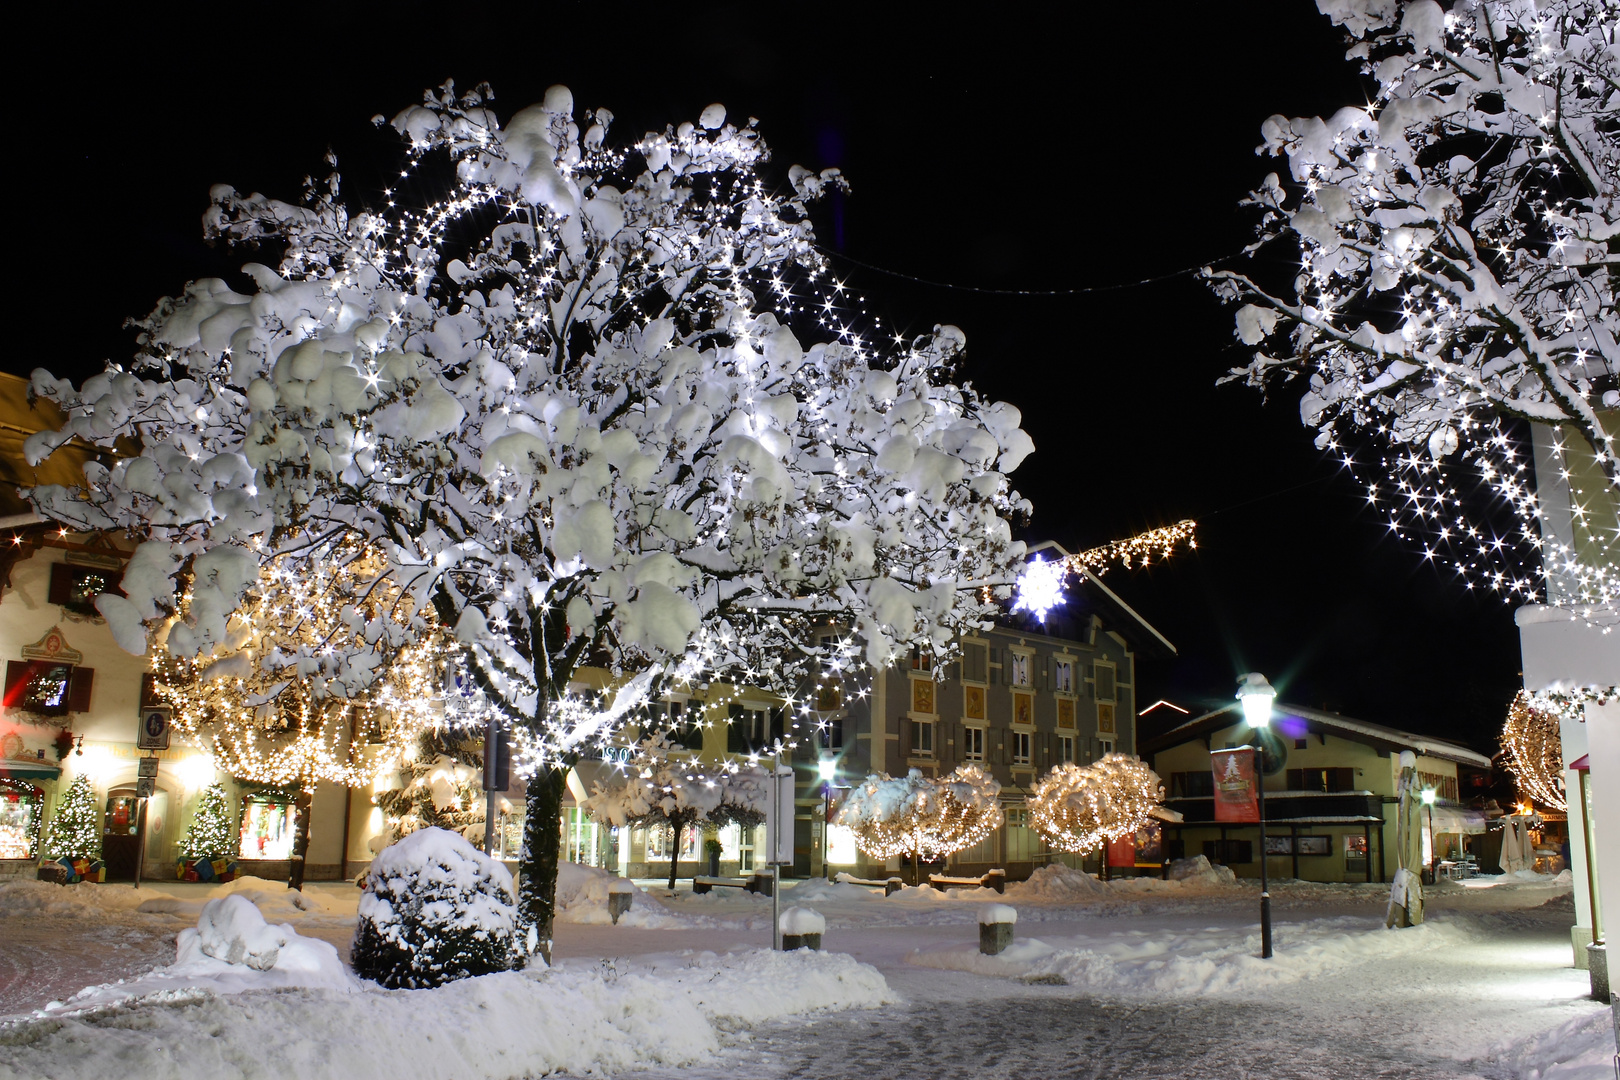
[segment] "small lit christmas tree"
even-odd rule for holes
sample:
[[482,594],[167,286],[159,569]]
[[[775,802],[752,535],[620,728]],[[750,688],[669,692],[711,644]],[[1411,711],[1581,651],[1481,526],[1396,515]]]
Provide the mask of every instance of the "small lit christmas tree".
[[202,793],[195,814],[181,845],[181,857],[188,860],[231,858],[237,853],[239,846],[238,826],[222,784],[214,783]]
[[46,854],[52,858],[85,859],[96,860],[102,858],[101,821],[87,775],[80,773],[70,786],[50,823]]

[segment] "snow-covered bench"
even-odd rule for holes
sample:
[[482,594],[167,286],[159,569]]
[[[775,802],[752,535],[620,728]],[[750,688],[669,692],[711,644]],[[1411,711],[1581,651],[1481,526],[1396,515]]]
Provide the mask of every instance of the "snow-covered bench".
[[998,893],[1005,893],[1006,873],[1004,869],[992,869],[981,877],[954,877],[939,875],[929,875],[929,882],[936,890],[943,891],[951,888],[972,887],[981,887],[992,888]]
[[742,888],[749,892],[770,896],[772,891],[772,878],[762,874],[754,874],[747,878],[737,877],[695,876],[692,880],[692,889],[695,894],[707,894],[716,886]]
[[836,882],[868,887],[880,887],[884,889],[886,897],[904,888],[904,880],[897,876],[881,880],[859,878],[845,872],[839,872],[835,878]]

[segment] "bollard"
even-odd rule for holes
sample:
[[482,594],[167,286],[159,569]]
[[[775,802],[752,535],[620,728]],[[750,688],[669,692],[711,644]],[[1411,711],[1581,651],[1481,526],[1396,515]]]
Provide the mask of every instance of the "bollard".
[[608,911],[614,925],[618,923],[620,917],[631,909],[633,898],[634,884],[628,880],[616,879],[609,882]]
[[782,912],[779,921],[782,938],[782,951],[791,951],[802,948],[820,951],[825,925],[824,917],[812,909],[800,907],[790,907]]
[[1016,908],[1003,904],[989,904],[980,909],[978,920],[980,932],[980,952],[985,955],[996,955],[1002,952],[1012,943],[1017,916]]

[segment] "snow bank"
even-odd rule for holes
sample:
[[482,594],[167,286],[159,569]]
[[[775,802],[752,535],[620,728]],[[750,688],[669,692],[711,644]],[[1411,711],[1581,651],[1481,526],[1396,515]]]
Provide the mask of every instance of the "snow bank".
[[1612,1016],[1608,1010],[1600,1010],[1519,1042],[1493,1056],[1495,1063],[1512,1069],[1512,1075],[1539,1080],[1613,1080],[1616,1045]]
[[1432,920],[1419,927],[1397,931],[1385,930],[1381,918],[1345,916],[1282,926],[1275,933],[1275,956],[1261,961],[1259,931],[1242,935],[1227,928],[1180,931],[1139,931],[1114,935],[1101,941],[1089,939],[1082,945],[1027,940],[1023,950],[982,957],[971,944],[911,953],[906,960],[914,965],[1047,982],[1059,982],[1110,993],[1181,997],[1206,994],[1246,994],[1321,976],[1353,966],[1469,941],[1469,929],[1448,920]]
[[1026,881],[1007,884],[1006,895],[1023,902],[1064,903],[1109,896],[1109,888],[1094,876],[1063,865],[1054,863],[1037,869]]
[[754,951],[720,956],[705,953],[676,964],[617,973],[600,967],[494,974],[427,990],[342,993],[315,988],[239,994],[168,992],[108,1008],[14,1021],[0,1027],[0,1080],[50,1076],[54,1080],[95,1080],[124,1075],[160,1080],[298,1077],[302,1080],[354,1080],[367,1077],[408,1076],[422,1080],[471,1080],[555,1073],[598,1073],[659,1065],[673,1068],[698,1061],[719,1048],[719,1029],[798,1013],[873,1007],[895,1000],[878,970],[839,953]]
[[840,881],[830,882],[820,878],[809,878],[783,889],[782,896],[795,902],[812,902],[847,901],[862,902],[876,899],[881,900],[884,896],[883,887],[862,886]]
[[660,901],[630,881],[598,868],[570,862],[559,863],[556,894],[558,922],[594,925],[612,925],[614,921],[608,911],[608,896],[612,893],[629,893],[634,897],[631,910],[621,915],[616,925],[655,929],[689,929],[708,925],[689,917],[669,911]]
[[0,880],[0,917],[17,915],[86,918],[98,918],[115,911],[145,910],[143,904],[152,894],[129,885],[82,882],[66,886],[30,879]]

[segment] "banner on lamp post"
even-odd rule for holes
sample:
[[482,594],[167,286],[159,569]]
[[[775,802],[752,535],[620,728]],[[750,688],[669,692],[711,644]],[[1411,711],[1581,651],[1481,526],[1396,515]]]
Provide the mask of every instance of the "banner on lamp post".
[[1212,751],[1210,755],[1213,775],[1215,821],[1225,823],[1258,823],[1260,820],[1254,747],[1239,747],[1226,750]]

